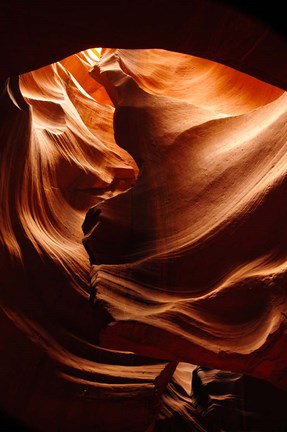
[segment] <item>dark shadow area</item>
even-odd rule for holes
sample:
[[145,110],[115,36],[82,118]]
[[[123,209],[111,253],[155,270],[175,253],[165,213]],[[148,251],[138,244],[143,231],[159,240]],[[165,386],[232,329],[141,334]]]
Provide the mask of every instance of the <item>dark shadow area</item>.
[[36,430],[31,428],[17,419],[13,417],[2,411],[0,411],[0,431],[3,432],[9,431],[26,432],[39,432]]

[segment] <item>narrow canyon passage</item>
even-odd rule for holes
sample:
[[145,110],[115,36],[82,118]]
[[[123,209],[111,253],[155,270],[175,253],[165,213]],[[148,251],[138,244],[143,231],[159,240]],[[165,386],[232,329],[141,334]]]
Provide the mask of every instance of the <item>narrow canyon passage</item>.
[[[2,82],[0,111],[1,217],[1,340],[0,407],[4,421],[35,431],[159,432],[170,431],[286,431],[287,418],[285,413],[287,380],[286,357],[286,141],[287,123],[286,40],[266,24],[218,2],[193,1],[193,9],[182,7],[173,17],[174,34],[171,39],[169,9],[159,19],[157,32],[150,21],[148,32],[132,5],[98,6],[98,28],[92,32],[89,15],[85,24],[79,19],[77,44],[74,35],[77,6],[69,5],[61,28],[61,14],[53,16],[53,3],[44,18],[38,6],[23,11],[17,3],[13,12],[6,8],[21,37],[24,27],[19,14],[38,23],[23,38],[22,48],[0,65]],[[5,46],[15,42],[7,25]],[[162,10],[160,1],[154,4],[154,20]],[[58,30],[43,36],[46,26]],[[116,19],[117,8],[121,7],[122,22]],[[109,13],[111,29],[104,27]],[[41,36],[36,45],[34,35],[37,30]],[[70,35],[70,42],[61,35]]]

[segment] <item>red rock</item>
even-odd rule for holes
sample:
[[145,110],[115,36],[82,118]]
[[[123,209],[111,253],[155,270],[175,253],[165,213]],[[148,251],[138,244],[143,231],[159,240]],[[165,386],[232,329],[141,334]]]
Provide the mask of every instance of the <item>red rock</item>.
[[[46,2],[7,2],[1,8],[0,117],[1,259],[0,408],[14,419],[39,431],[149,432],[236,429],[246,410],[255,414],[256,423],[244,423],[245,430],[255,427],[266,431],[266,412],[278,430],[287,426],[284,405],[287,384],[286,363],[286,142],[286,82],[287,48],[280,8],[272,4],[273,18],[263,4],[256,19],[252,5],[231,6],[229,2],[196,0],[178,3],[131,1],[77,3],[52,1]],[[101,61],[89,48],[104,46]],[[232,376],[242,383],[238,394]],[[204,407],[201,392],[211,404]],[[230,399],[239,400],[239,406],[230,405]],[[200,386],[193,380],[198,371]],[[265,391],[271,402],[261,398]]]

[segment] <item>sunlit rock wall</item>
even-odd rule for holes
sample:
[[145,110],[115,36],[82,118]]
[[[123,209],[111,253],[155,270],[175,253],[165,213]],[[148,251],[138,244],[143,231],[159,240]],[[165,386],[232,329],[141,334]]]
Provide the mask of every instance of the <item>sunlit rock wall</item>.
[[[4,414],[37,431],[157,432],[166,431],[283,431],[287,423],[285,411],[287,378],[286,363],[286,116],[286,41],[259,21],[227,8],[223,3],[193,1],[193,9],[165,7],[158,0],[151,15],[149,8],[137,16],[135,5],[100,5],[96,13],[103,18],[93,33],[91,29],[93,6],[86,7],[85,24],[75,6],[59,5],[59,15],[52,17],[53,3],[46,10],[46,19],[37,5],[24,9],[7,5],[4,11],[15,26],[3,25],[5,45],[0,67],[2,81],[0,112],[1,264],[0,407]],[[18,29],[18,47],[10,33]],[[145,14],[153,17],[147,30]],[[36,25],[26,32],[28,20]],[[114,47],[96,51],[92,46]],[[59,35],[70,34],[69,42]]]
[[[127,192],[97,205],[93,210],[95,226],[85,237],[85,243],[92,256],[92,281],[99,299],[104,301],[112,315],[121,323],[106,330],[102,340],[120,347],[127,338],[126,347],[171,359],[228,368],[252,374],[282,386],[286,385],[284,346],[286,342],[285,252],[286,184],[286,96],[284,92],[227,68],[195,59],[189,57],[160,51],[128,52],[120,50],[103,56],[99,69],[113,89],[115,105],[114,128],[117,142],[133,156],[142,169],[134,187]],[[163,85],[155,90],[155,76]],[[138,73],[138,84],[129,76]],[[145,65],[144,72],[139,73],[140,63]],[[198,86],[204,87],[200,96]],[[95,218],[95,209],[101,210]]]

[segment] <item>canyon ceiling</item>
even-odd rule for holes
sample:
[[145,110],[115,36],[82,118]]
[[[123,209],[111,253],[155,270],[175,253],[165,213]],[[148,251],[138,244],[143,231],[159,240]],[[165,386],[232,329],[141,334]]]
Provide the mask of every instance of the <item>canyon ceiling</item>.
[[257,10],[248,3],[199,0],[176,2],[153,1],[23,2],[12,0],[1,4],[0,118],[1,260],[0,407],[3,427],[44,432],[154,432],[287,431],[287,309],[286,305],[287,261],[287,141],[287,43],[283,10],[277,2]]

